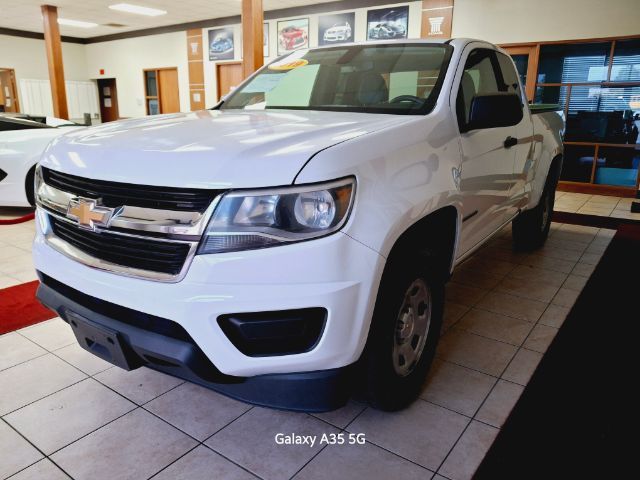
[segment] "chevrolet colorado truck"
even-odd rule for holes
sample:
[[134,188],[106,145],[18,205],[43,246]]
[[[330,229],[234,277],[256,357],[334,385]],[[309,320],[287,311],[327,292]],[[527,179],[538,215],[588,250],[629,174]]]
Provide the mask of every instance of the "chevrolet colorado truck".
[[331,410],[343,404],[354,389],[379,409],[402,409],[417,396],[435,352],[442,323],[445,285],[454,268],[511,221],[514,249],[537,249],[547,238],[562,159],[562,119],[554,112],[531,113],[511,58],[494,45],[478,40],[456,39],[438,42],[428,40],[388,41],[300,50],[280,58],[256,72],[211,110],[126,120],[72,132],[54,140],[43,155],[36,174],[37,230],[33,251],[40,282],[37,297],[69,323],[83,348],[127,370],[146,366],[196,382],[241,400],[277,408],[311,411]]

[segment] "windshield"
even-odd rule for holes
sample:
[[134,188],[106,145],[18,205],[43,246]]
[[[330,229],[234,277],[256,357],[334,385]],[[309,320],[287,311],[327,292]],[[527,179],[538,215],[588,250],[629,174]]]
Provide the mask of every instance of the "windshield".
[[450,56],[452,47],[441,44],[396,44],[356,45],[310,50],[299,50],[277,60],[265,67],[247,83],[235,90],[224,101],[220,109],[285,109],[351,111],[372,113],[421,114],[429,112],[434,106]]

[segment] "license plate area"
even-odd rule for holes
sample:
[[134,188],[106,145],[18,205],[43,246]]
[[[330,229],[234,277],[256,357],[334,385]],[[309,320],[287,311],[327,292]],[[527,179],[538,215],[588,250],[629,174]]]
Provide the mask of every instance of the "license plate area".
[[133,352],[127,354],[126,346],[122,339],[121,334],[114,330],[95,323],[73,312],[67,312],[67,319],[73,331],[80,346],[91,353],[106,361],[126,370],[132,370],[142,365],[139,359]]

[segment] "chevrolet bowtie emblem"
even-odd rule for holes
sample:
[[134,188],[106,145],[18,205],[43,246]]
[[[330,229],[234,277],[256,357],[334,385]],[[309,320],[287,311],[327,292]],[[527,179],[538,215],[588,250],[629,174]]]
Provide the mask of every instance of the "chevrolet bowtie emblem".
[[78,197],[72,199],[69,203],[67,211],[67,217],[76,221],[80,227],[95,230],[95,225],[107,227],[114,213],[114,209],[97,205],[95,200]]

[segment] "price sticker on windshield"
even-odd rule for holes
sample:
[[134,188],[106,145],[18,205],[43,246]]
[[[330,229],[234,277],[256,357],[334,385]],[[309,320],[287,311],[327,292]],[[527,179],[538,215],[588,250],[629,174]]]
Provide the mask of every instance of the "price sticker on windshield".
[[290,70],[309,64],[308,60],[304,59],[299,59],[295,60],[275,63],[268,66],[269,69],[279,71]]

